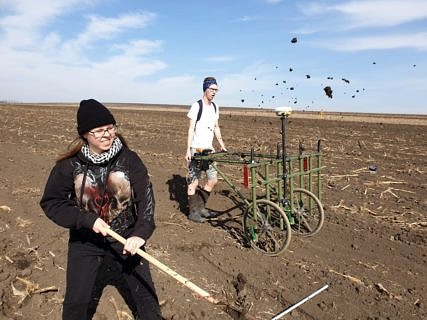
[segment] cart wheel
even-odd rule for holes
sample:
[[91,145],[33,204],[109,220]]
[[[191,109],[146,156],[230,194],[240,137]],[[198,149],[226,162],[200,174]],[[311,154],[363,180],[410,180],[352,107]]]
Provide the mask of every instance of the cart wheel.
[[257,200],[256,210],[254,210],[252,202],[243,216],[243,224],[245,235],[253,248],[269,256],[274,256],[283,252],[289,245],[291,238],[291,227],[288,218],[280,207],[275,203],[265,199]]
[[305,189],[295,188],[293,191],[293,205],[292,212],[293,222],[291,227],[293,232],[300,235],[305,236],[311,236],[315,234],[320,230],[323,225],[324,221],[324,210],[322,205],[319,199],[311,192]]

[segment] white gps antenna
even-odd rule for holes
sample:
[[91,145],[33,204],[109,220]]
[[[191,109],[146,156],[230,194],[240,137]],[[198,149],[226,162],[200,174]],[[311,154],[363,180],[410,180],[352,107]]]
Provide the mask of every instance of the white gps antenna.
[[293,108],[289,107],[283,106],[285,107],[278,107],[274,109],[274,110],[276,114],[276,115],[281,116],[288,116],[292,113],[292,109]]

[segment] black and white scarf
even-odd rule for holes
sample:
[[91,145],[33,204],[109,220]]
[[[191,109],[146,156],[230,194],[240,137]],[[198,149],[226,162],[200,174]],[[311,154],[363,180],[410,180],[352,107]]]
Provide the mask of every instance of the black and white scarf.
[[116,137],[113,142],[109,150],[102,153],[98,155],[91,152],[87,143],[84,145],[81,150],[84,156],[90,160],[95,164],[101,164],[107,162],[113,158],[121,149],[123,145],[121,141],[118,137]]

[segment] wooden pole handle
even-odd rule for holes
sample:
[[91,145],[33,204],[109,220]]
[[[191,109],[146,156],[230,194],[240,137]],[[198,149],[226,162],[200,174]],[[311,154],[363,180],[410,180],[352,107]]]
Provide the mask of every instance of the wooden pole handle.
[[[216,304],[220,304],[220,301],[211,296],[208,292],[199,287],[190,281],[165,265],[141,249],[137,249],[137,254],[144,258],[144,259],[148,261],[164,272],[196,293],[203,298],[212,303]],[[126,244],[126,239],[121,236],[109,228],[105,228],[106,233],[124,245]]]

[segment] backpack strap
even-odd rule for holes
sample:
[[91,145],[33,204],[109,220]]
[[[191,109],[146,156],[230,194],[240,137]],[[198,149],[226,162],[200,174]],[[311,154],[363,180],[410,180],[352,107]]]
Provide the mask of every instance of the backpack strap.
[[[197,116],[196,123],[200,120],[202,114],[203,108],[203,103],[201,99],[197,101],[199,105],[199,108]],[[214,107],[215,113],[217,112],[217,108],[215,103],[214,102],[210,102],[212,103]]]
[[199,101],[198,99],[199,108],[197,116],[196,123],[200,120],[202,113],[203,107],[203,103],[201,99]]

